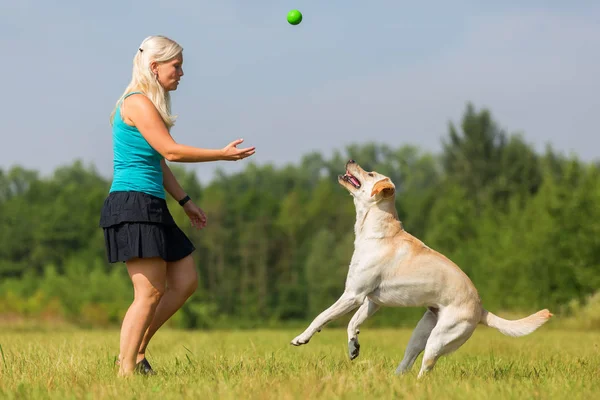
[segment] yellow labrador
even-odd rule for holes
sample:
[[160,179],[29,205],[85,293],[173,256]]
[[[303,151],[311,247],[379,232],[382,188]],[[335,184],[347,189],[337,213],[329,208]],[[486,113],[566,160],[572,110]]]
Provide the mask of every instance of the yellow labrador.
[[344,293],[334,304],[317,316],[304,332],[292,340],[291,344],[297,346],[305,344],[328,323],[359,307],[348,326],[348,343],[350,360],[359,356],[358,334],[360,325],[382,306],[403,307],[425,306],[427,310],[417,325],[408,343],[404,357],[396,370],[397,375],[409,371],[420,353],[425,351],[418,378],[433,368],[439,357],[456,350],[468,340],[479,323],[497,329],[507,336],[522,336],[532,333],[553,315],[545,309],[520,320],[507,320],[499,317],[483,308],[478,292],[469,278],[456,264],[405,231],[398,217],[395,207],[395,187],[389,178],[376,172],[367,172],[351,159],[346,165],[346,174],[338,177],[339,183],[347,189],[353,197],[356,213],[354,251],[347,276]]

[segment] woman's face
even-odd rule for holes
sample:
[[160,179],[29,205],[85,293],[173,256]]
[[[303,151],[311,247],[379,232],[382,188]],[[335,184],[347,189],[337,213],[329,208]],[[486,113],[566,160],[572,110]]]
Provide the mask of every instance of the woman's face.
[[181,53],[180,55],[171,60],[167,62],[161,63],[156,65],[153,71],[156,75],[159,82],[165,91],[172,91],[177,89],[180,79],[184,75],[182,67],[183,61],[183,56]]

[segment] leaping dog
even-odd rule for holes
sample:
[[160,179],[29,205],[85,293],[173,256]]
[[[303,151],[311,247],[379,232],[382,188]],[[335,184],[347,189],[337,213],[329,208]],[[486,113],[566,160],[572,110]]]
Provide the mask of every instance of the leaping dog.
[[358,340],[359,326],[382,306],[399,307],[427,307],[427,311],[417,325],[409,341],[403,359],[396,370],[397,375],[410,370],[419,354],[425,351],[418,379],[432,369],[439,358],[456,350],[470,338],[479,323],[494,328],[506,335],[517,337],[532,333],[553,315],[546,309],[519,320],[507,320],[499,317],[483,308],[479,294],[469,277],[453,262],[405,231],[398,217],[395,205],[395,186],[389,178],[376,172],[367,172],[351,159],[346,165],[346,174],[338,176],[338,182],[349,191],[353,197],[356,213],[354,251],[348,271],[344,292],[334,304],[317,316],[304,332],[292,340],[291,344],[297,346],[305,344],[328,323],[359,307],[348,326],[348,346],[350,359],[356,359],[360,348]]

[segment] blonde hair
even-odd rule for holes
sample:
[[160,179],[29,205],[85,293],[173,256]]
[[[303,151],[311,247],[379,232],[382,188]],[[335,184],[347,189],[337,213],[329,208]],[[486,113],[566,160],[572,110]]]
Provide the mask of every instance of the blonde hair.
[[154,62],[160,63],[167,62],[178,56],[182,53],[183,49],[178,43],[164,36],[158,35],[146,37],[140,45],[133,60],[133,67],[132,78],[126,89],[118,100],[111,114],[110,119],[111,125],[113,123],[116,110],[125,95],[134,91],[140,91],[150,99],[157,109],[166,125],[169,130],[174,124],[176,116],[171,115],[171,101],[169,92],[164,89],[151,69],[151,63]]

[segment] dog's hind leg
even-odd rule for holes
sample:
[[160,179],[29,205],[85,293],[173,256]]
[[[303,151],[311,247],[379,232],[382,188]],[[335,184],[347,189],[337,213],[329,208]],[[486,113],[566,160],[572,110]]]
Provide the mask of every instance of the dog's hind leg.
[[448,312],[438,317],[438,322],[432,331],[428,339],[426,344],[421,368],[417,378],[421,378],[426,373],[433,369],[435,364],[440,357],[456,350],[466,342],[471,336],[477,326],[477,322],[464,319],[457,319],[456,316]]
[[358,341],[359,327],[364,321],[375,313],[380,307],[380,306],[371,301],[367,296],[358,310],[351,319],[348,325],[348,348],[350,361],[354,359],[359,355],[360,346]]
[[437,322],[437,309],[428,309],[415,328],[407,345],[403,359],[396,370],[396,374],[404,374],[410,370],[419,355],[425,348],[429,337]]

